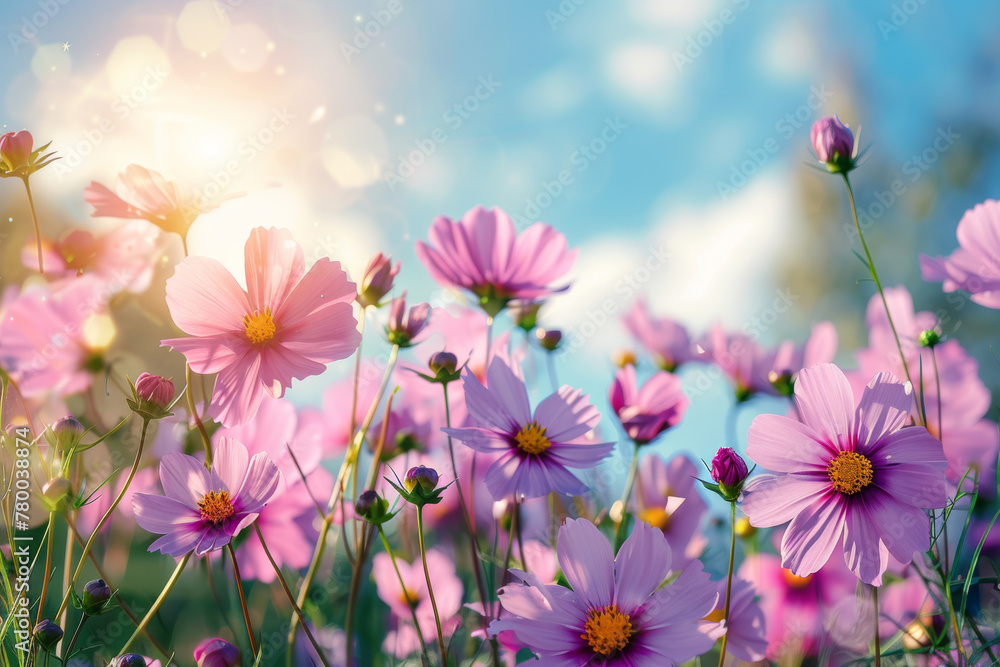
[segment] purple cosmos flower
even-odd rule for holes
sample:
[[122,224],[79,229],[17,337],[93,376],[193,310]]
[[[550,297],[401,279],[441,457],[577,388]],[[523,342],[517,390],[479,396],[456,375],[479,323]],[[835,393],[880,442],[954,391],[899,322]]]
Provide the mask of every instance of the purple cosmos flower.
[[800,577],[809,575],[823,567],[841,538],[848,567],[865,583],[880,585],[890,554],[901,563],[910,563],[915,552],[929,549],[929,520],[923,509],[943,508],[948,500],[944,472],[947,465],[940,442],[919,426],[904,428],[912,402],[911,389],[888,373],[879,373],[868,384],[856,408],[849,382],[842,371],[833,364],[822,364],[801,371],[795,386],[795,400],[802,422],[778,415],[761,415],[754,420],[749,431],[748,456],[760,465],[775,472],[755,478],[744,490],[743,509],[754,526],[775,526],[791,521],[781,543],[782,565]]
[[632,497],[636,518],[662,531],[671,547],[672,556],[671,569],[682,570],[691,560],[700,556],[709,542],[701,532],[700,526],[709,506],[699,493],[696,479],[699,473],[698,467],[685,455],[676,455],[668,462],[664,462],[658,455],[650,454],[640,460],[635,492]]
[[415,340],[427,325],[430,315],[431,309],[428,303],[419,303],[406,310],[406,294],[404,290],[403,295],[392,300],[390,307],[389,317],[386,329],[387,336],[390,343],[402,347],[408,347],[414,344]]
[[947,258],[939,256],[935,258],[925,255],[920,256],[922,276],[925,281],[943,282],[944,291],[949,292],[961,289],[971,293],[973,301],[989,308],[1000,308],[1000,202],[987,200],[965,212],[958,225],[957,238],[960,246]]
[[[761,606],[756,599],[756,588],[750,582],[734,577],[732,583],[729,620],[727,632],[729,636],[727,643],[728,652],[733,656],[744,661],[753,662],[764,660],[767,641],[765,634],[766,618]],[[708,616],[708,620],[722,620],[724,616],[726,586],[728,582],[724,579],[718,582],[719,600],[713,613]]]
[[654,318],[645,300],[639,298],[623,319],[623,324],[628,331],[646,350],[652,354],[657,365],[664,370],[672,372],[680,365],[693,357],[692,341],[684,326],[668,318]]
[[825,164],[830,172],[837,173],[849,171],[855,167],[855,138],[850,129],[836,116],[825,116],[816,121],[811,128],[810,136],[813,149],[819,161]]
[[542,401],[532,413],[525,385],[502,357],[496,356],[490,364],[487,375],[488,389],[468,369],[462,374],[466,406],[471,417],[480,427],[442,429],[476,451],[501,455],[485,473],[485,484],[496,500],[513,496],[519,499],[539,497],[554,491],[571,495],[581,495],[588,488],[567,469],[593,468],[613,450],[614,443],[584,443],[580,440],[600,422],[600,413],[580,391],[565,385]]
[[132,501],[136,521],[145,530],[163,535],[148,548],[178,558],[193,550],[198,556],[226,546],[230,540],[255,521],[259,513],[279,487],[281,473],[265,453],[259,453],[250,458],[244,444],[229,438],[222,438],[216,445],[211,473],[198,458],[173,452],[160,460],[160,477],[166,496],[136,493]]
[[609,401],[629,437],[637,444],[647,444],[669,428],[678,424],[684,416],[690,402],[683,390],[680,378],[666,371],[659,371],[646,381],[640,390],[638,386],[634,365],[626,365],[618,371],[609,392]]
[[392,266],[391,257],[384,257],[381,252],[371,257],[367,265],[362,279],[358,284],[358,292],[357,301],[363,307],[378,306],[380,301],[392,288],[394,280],[400,269],[400,261]]
[[435,219],[429,233],[430,243],[416,242],[416,254],[438,284],[468,290],[479,297],[481,306],[493,317],[512,299],[534,300],[565,290],[567,286],[552,288],[550,283],[561,278],[573,265],[577,252],[568,250],[565,236],[544,223],[535,223],[519,234],[509,216],[499,208],[489,210],[477,205],[458,222],[442,216]]
[[697,560],[683,570],[671,584],[660,587],[672,574],[670,549],[662,533],[638,522],[615,558],[607,538],[587,519],[570,519],[561,527],[557,542],[558,561],[571,588],[543,584],[537,576],[516,570],[509,571],[519,582],[500,589],[500,601],[507,614],[489,624],[491,635],[508,629],[546,665],[586,665],[594,667],[655,664],[678,664],[707,651],[723,632],[718,625],[706,626],[701,620],[712,611],[718,600],[717,590]]

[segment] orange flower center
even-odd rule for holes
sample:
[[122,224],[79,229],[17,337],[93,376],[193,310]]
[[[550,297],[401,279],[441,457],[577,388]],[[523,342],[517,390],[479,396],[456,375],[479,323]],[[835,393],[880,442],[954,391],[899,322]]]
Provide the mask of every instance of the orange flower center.
[[629,616],[620,612],[616,604],[597,609],[590,609],[585,626],[585,633],[580,637],[586,640],[593,651],[597,654],[604,656],[610,656],[624,649],[636,631],[633,627]]
[[857,493],[870,484],[873,479],[873,467],[868,458],[856,452],[842,451],[830,463],[827,469],[827,473],[834,487],[842,493],[850,495]]
[[639,512],[639,519],[653,527],[657,528],[665,532],[669,529],[671,515],[666,512],[664,508],[658,507],[650,507]]
[[202,518],[215,524],[217,524],[234,514],[235,510],[228,491],[223,490],[221,491],[210,491],[198,503]]
[[271,311],[268,307],[263,313],[259,311],[251,315],[244,315],[243,320],[245,328],[245,335],[252,344],[265,344],[269,342],[274,338],[276,331],[276,326],[272,317]]
[[787,569],[783,569],[782,571],[785,581],[790,588],[799,589],[803,588],[809,584],[812,578],[812,574],[802,577],[796,575]]
[[535,422],[531,422],[523,427],[515,436],[518,448],[528,454],[537,455],[542,453],[551,446],[551,442],[545,435],[546,431],[546,427],[541,427]]
[[420,600],[420,596],[415,592],[404,588],[399,597],[400,601],[405,604],[412,606],[417,604]]

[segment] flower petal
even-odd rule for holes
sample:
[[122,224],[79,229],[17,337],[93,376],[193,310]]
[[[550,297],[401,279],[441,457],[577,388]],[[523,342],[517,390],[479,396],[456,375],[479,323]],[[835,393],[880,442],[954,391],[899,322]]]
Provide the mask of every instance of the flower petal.
[[840,437],[850,434],[855,411],[853,394],[849,383],[843,372],[835,364],[823,363],[800,371],[796,380],[794,390],[795,402],[803,422],[813,428],[822,439],[831,444],[837,444]]
[[855,433],[854,438],[858,451],[865,453],[875,446],[881,438],[900,429],[908,419],[913,401],[912,389],[900,381],[890,373],[882,372],[873,377],[866,387],[857,407],[854,423]]
[[615,559],[614,565],[616,584],[614,596],[614,602],[623,613],[630,614],[641,605],[668,576],[672,560],[671,549],[661,531],[653,529],[649,524],[640,521],[636,523],[631,534],[622,545]]
[[790,521],[810,505],[824,497],[832,489],[828,478],[811,475],[789,474],[763,474],[755,477],[748,483],[743,492],[742,509],[747,515],[752,525],[758,527],[771,527]]
[[811,427],[801,422],[780,415],[764,414],[754,418],[749,430],[747,450],[747,456],[766,469],[776,472],[795,472],[811,470],[825,470],[830,460],[836,453],[837,449]]
[[190,256],[176,266],[174,274],[166,282],[166,302],[172,318],[179,328],[189,335],[198,336],[239,332],[244,329],[243,317],[251,311],[247,296],[231,273],[218,261],[207,257]]
[[602,607],[612,604],[614,593],[614,556],[608,539],[588,519],[568,519],[560,529],[557,540],[557,553],[560,566],[573,591],[591,608]]
[[197,511],[198,503],[213,488],[211,478],[203,463],[194,457],[177,452],[173,452],[164,456],[161,460],[159,468],[160,480],[166,496],[181,502],[191,509]]
[[257,227],[252,231],[245,245],[245,266],[248,302],[252,310],[261,312],[270,308],[273,314],[278,311],[294,287],[298,284],[305,272],[304,254],[301,246],[294,240],[290,231],[285,229]]
[[847,510],[847,505],[836,491],[829,490],[826,494],[797,514],[785,532],[781,543],[782,566],[789,569],[798,576],[803,577],[818,571],[825,565],[844,532],[846,518],[850,515]]

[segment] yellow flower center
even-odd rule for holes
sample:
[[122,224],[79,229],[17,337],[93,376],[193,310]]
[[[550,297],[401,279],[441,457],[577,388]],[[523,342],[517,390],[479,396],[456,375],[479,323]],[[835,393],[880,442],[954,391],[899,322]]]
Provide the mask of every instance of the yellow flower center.
[[580,637],[586,640],[593,651],[597,654],[604,656],[610,656],[624,649],[636,631],[633,627],[629,616],[620,612],[616,604],[599,609],[590,609],[585,626],[585,633]]
[[642,510],[639,514],[639,519],[653,527],[665,532],[669,529],[671,515],[666,512],[664,508],[658,507],[653,507]]
[[787,569],[783,569],[782,571],[785,581],[790,588],[799,589],[803,588],[809,584],[812,578],[812,574],[802,577],[796,575]]
[[842,451],[830,463],[827,469],[827,473],[834,487],[842,493],[850,495],[860,491],[871,483],[873,479],[873,467],[868,458],[856,452]]
[[264,344],[269,342],[273,339],[276,332],[276,326],[272,317],[271,311],[268,307],[263,313],[259,311],[252,315],[244,315],[243,320],[245,328],[245,335],[252,344]]
[[704,617],[701,619],[705,621],[716,622],[720,622],[724,620],[724,609],[720,608],[714,610]]
[[215,524],[217,524],[234,514],[235,510],[228,491],[223,490],[221,491],[210,491],[198,503],[202,518]]
[[537,455],[542,453],[551,446],[551,442],[545,435],[546,431],[546,427],[541,427],[535,422],[531,422],[523,427],[515,436],[518,448],[528,454]]
[[420,600],[420,596],[415,592],[404,588],[399,597],[400,601],[405,604],[412,606],[417,604]]

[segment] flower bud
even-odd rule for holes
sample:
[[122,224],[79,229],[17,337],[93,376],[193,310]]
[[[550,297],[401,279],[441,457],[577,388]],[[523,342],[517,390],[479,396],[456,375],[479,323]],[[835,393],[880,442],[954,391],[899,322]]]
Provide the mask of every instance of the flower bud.
[[918,341],[921,347],[929,348],[933,348],[941,342],[941,335],[936,331],[932,329],[921,331],[918,337]]
[[405,291],[402,296],[393,300],[390,309],[389,319],[386,329],[387,336],[390,343],[402,347],[408,347],[412,345],[414,340],[423,329],[429,321],[430,307],[428,303],[419,303],[406,312]]
[[37,643],[42,649],[47,650],[53,647],[62,639],[64,632],[62,628],[51,620],[46,619],[38,623],[34,629],[34,638]]
[[794,396],[794,378],[788,371],[780,372],[773,370],[768,373],[768,380],[777,392],[783,396],[790,397]]
[[438,375],[443,372],[449,374],[454,374],[457,368],[458,362],[457,356],[447,351],[442,351],[431,356],[428,364],[431,371]]
[[835,116],[826,116],[813,123],[810,135],[813,149],[820,162],[824,163],[831,173],[837,173],[848,172],[855,167],[854,137],[850,129]]
[[412,493],[418,484],[424,492],[428,492],[432,491],[438,486],[439,476],[436,470],[421,465],[411,468],[406,474],[403,481],[406,489]]
[[219,637],[204,640],[195,647],[193,654],[197,667],[240,667],[242,660],[240,650]]
[[175,393],[175,388],[172,380],[144,372],[138,376],[135,382],[136,391],[140,399],[148,402],[152,405],[161,409],[165,409],[173,400]]
[[51,430],[55,437],[55,441],[53,443],[58,450],[63,451],[70,449],[78,443],[85,431],[83,424],[74,416],[70,414],[58,420],[50,426]]
[[362,493],[355,504],[354,509],[356,514],[374,523],[380,523],[380,519],[384,518],[388,509],[388,502],[383,498],[373,489],[369,489]]
[[137,654],[128,653],[114,658],[108,665],[108,667],[147,667],[147,662],[145,658]]
[[536,326],[539,312],[543,302],[523,301],[519,300],[514,302],[510,306],[510,314],[515,325],[523,329],[524,331],[529,332]]
[[112,595],[112,591],[103,579],[97,579],[89,582],[85,585],[81,599],[83,612],[87,615],[92,616],[99,615],[104,609]]
[[711,470],[711,477],[720,487],[721,494],[727,501],[735,501],[738,497],[744,482],[749,473],[746,462],[732,448],[724,447],[719,449],[712,461]]
[[394,278],[400,270],[400,264],[398,260],[394,267],[391,262],[391,257],[384,257],[380,251],[370,259],[366,267],[362,281],[359,283],[357,301],[363,307],[378,306],[380,301],[393,287]]
[[538,339],[540,346],[550,352],[555,351],[559,346],[563,337],[559,330],[546,330],[539,328],[536,332],[536,336]]
[[42,488],[42,498],[46,507],[50,512],[54,512],[60,514],[66,510],[72,495],[72,487],[70,481],[63,477],[55,477],[44,484]]
[[0,136],[0,160],[5,171],[12,171],[29,166],[33,143],[33,138],[29,131],[24,130],[16,132],[8,132]]

